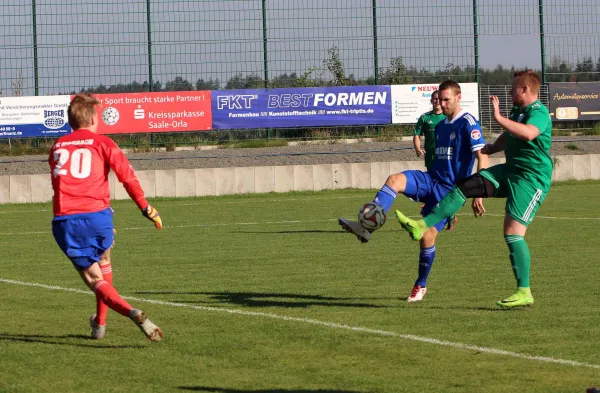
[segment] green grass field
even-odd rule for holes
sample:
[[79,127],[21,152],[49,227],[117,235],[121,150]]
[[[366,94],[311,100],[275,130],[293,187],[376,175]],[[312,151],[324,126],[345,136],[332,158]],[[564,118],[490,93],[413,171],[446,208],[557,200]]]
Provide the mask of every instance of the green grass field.
[[[0,392],[183,392],[256,393],[472,392],[583,393],[587,387],[600,384],[599,267],[600,182],[556,183],[526,236],[532,252],[532,287],[536,302],[532,308],[500,311],[494,302],[514,292],[515,283],[502,234],[503,200],[487,200],[488,216],[475,220],[464,207],[456,231],[441,234],[425,301],[409,305],[405,300],[416,278],[418,245],[407,238],[393,218],[364,245],[337,227],[337,216],[353,217],[361,204],[372,199],[373,191],[366,190],[154,200],[167,228],[160,233],[143,219],[131,201],[114,202],[117,242],[113,255],[114,283],[118,290],[165,330],[165,341],[151,344],[129,320],[110,312],[106,340],[89,340],[88,318],[95,310],[95,300],[55,244],[50,231],[51,210],[48,204],[0,206]],[[419,205],[400,196],[394,206],[417,215]]]

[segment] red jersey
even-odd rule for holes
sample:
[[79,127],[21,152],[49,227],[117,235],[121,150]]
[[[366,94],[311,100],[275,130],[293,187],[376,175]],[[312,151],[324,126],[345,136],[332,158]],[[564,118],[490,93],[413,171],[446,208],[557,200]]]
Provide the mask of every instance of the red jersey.
[[108,137],[96,134],[86,129],[81,129],[60,138],[53,144],[49,157],[49,163],[54,193],[53,200],[53,211],[55,216],[59,216],[72,214],[97,212],[110,207],[110,193],[108,177],[111,168],[130,196],[140,209],[145,209],[148,205],[142,189],[133,169],[123,151]]

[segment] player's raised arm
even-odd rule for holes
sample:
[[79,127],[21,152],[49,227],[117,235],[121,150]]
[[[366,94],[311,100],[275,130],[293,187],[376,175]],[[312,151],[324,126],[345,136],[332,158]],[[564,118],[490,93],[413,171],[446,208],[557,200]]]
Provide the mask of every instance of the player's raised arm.
[[145,198],[143,190],[135,173],[128,159],[123,152],[110,138],[106,138],[103,142],[106,159],[110,166],[130,197],[142,212],[143,216],[152,221],[157,229],[161,230],[163,226],[161,218],[157,210],[149,204]]
[[502,116],[500,112],[499,104],[499,100],[497,96],[489,96],[494,108],[493,111],[493,115],[495,120],[502,128],[515,137],[527,141],[531,141],[540,135],[540,129],[533,124],[523,124],[512,120]]

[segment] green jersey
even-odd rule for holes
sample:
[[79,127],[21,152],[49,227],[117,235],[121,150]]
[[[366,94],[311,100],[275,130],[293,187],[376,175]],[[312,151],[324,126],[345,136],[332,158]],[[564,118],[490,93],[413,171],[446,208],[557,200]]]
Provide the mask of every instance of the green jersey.
[[424,137],[425,163],[426,168],[430,168],[436,158],[435,149],[435,128],[438,123],[447,118],[443,113],[435,114],[432,110],[421,115],[415,127],[414,134],[418,136],[423,135]]
[[535,126],[540,132],[536,138],[530,141],[526,141],[515,137],[505,131],[506,144],[505,148],[506,162],[509,170],[537,183],[549,190],[551,183],[553,166],[550,154],[552,123],[548,109],[538,100],[524,108],[514,107],[509,117],[512,120],[524,124],[530,124]]

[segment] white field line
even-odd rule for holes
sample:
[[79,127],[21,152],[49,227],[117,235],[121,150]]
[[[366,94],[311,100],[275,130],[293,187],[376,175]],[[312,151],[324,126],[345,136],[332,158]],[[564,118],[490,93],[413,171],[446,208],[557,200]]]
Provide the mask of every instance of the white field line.
[[[304,201],[306,202],[314,200],[330,200],[353,199],[357,199],[357,196],[342,196],[338,197],[311,197],[289,198],[267,199],[261,199],[255,198],[243,199],[228,201],[221,201],[215,200],[198,202],[180,203],[172,201],[158,202],[155,207],[159,208],[165,206],[171,207],[186,206],[199,206],[214,205],[218,204],[222,205],[233,204],[262,203],[272,203],[294,201]],[[17,210],[0,210],[0,214],[12,214],[19,213],[23,214],[45,212],[52,212],[51,207],[46,209],[26,210],[25,209]]]
[[[167,225],[163,227],[166,229],[197,228],[207,228],[233,226],[271,225],[292,224],[306,224],[313,223],[334,222],[338,219],[324,219],[322,220],[295,220],[273,221],[265,221],[222,223],[208,224],[176,225]],[[596,221],[600,220],[600,217],[565,217],[543,216],[536,216],[535,219],[564,220],[579,220]],[[26,235],[51,234],[50,230],[46,231],[9,232],[0,232],[0,236],[17,236]],[[118,227],[118,222],[115,228],[119,231],[123,230],[127,231],[134,230],[152,229],[152,226],[134,227]],[[494,217],[504,217],[504,214],[497,214],[485,213],[484,218],[487,216]],[[460,213],[459,216],[467,216],[472,215],[467,213]],[[420,218],[420,216],[407,216],[413,218]]]
[[[264,225],[294,224],[308,223],[329,222],[337,221],[337,219],[326,219],[324,220],[308,220],[302,221],[298,220],[294,220],[254,222],[219,223],[213,224],[202,224],[180,225],[174,225],[164,226],[164,229],[181,228],[207,228],[231,226],[241,226]],[[16,232],[8,233],[10,232],[0,232],[0,236],[34,235],[35,234],[50,234],[51,230],[46,231]],[[132,230],[155,229],[151,224],[141,227],[119,227],[118,224],[114,228],[118,231]]]
[[[329,328],[389,337],[464,350],[484,353],[501,356],[505,356],[527,360],[571,366],[581,368],[589,368],[600,369],[600,365],[550,357],[529,355],[521,353],[486,347],[425,337],[409,334],[403,334],[395,332],[323,321],[312,319],[286,316],[268,313],[245,311],[237,309],[229,309],[214,307],[200,306],[127,296],[122,297],[127,300],[170,307],[175,307],[192,309],[211,312],[216,312],[270,319],[321,326]],[[39,288],[56,291],[68,292],[93,296],[92,292],[79,289],[71,288],[0,278],[0,283]]]

